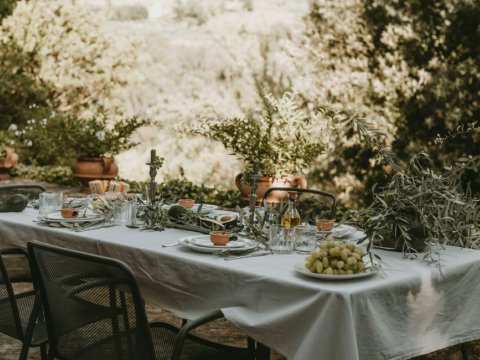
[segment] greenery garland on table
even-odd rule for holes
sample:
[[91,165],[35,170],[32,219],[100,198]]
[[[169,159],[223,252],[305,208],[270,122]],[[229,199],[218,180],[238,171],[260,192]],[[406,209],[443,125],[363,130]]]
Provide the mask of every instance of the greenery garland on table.
[[422,152],[412,155],[408,168],[404,169],[395,163],[395,154],[386,146],[381,144],[377,138],[383,134],[365,119],[352,117],[342,121],[346,123],[351,123],[356,126],[359,137],[373,148],[380,163],[391,166],[393,174],[388,184],[375,193],[376,185],[372,189],[374,196],[373,202],[366,210],[346,212],[343,221],[355,220],[359,226],[365,229],[366,237],[360,241],[369,240],[367,251],[371,251],[373,246],[382,246],[386,241],[390,246],[407,254],[417,253],[425,248],[424,259],[430,258],[429,264],[438,266],[441,274],[440,250],[444,249],[444,245],[450,245],[478,249],[480,237],[480,201],[473,198],[469,183],[463,188],[462,177],[468,169],[478,172],[480,165],[480,155],[461,158],[452,166],[446,166],[444,174],[437,174],[428,167],[431,160],[428,154]]

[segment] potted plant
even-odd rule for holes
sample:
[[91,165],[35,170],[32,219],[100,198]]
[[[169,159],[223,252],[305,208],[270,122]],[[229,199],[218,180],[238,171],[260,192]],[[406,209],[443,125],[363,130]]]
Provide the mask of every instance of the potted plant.
[[446,166],[444,174],[437,174],[427,166],[431,161],[429,155],[423,152],[412,155],[407,169],[402,168],[395,163],[395,154],[386,146],[380,143],[377,136],[382,134],[362,119],[347,119],[355,124],[360,137],[376,149],[378,161],[391,166],[393,173],[388,183],[375,193],[376,185],[373,187],[374,199],[369,208],[361,212],[349,211],[343,216],[343,221],[355,218],[355,222],[365,230],[369,250],[375,245],[409,253],[426,251],[425,258],[430,257],[440,268],[439,251],[445,245],[478,248],[480,221],[480,201],[474,198],[468,184],[465,191],[462,186],[462,177],[467,169],[477,171],[480,166],[480,155],[461,158],[452,166]]
[[20,146],[22,157],[41,165],[62,164],[70,164],[75,161],[72,166],[73,175],[81,181],[84,186],[83,191],[89,191],[88,182],[97,179],[107,180],[115,178],[118,173],[118,168],[115,163],[114,156],[137,145],[129,140],[130,136],[140,127],[151,124],[150,120],[139,119],[138,117],[127,118],[116,122],[110,121],[104,109],[100,106],[90,118],[80,118],[72,114],[68,115],[56,112],[46,113],[38,113],[35,119],[28,120],[25,127],[14,132],[17,137],[16,143]]
[[15,149],[11,148],[7,144],[12,145],[12,140],[7,140],[7,135],[5,131],[1,131],[0,134],[0,180],[5,180],[11,177],[7,171],[17,165],[18,161],[18,156],[15,152]]
[[303,112],[299,111],[295,100],[297,93],[286,92],[281,99],[277,99],[265,90],[261,90],[261,97],[263,104],[263,108],[257,110],[253,116],[244,118],[211,119],[201,118],[199,126],[178,128],[176,130],[186,134],[198,135],[221,142],[225,148],[241,158],[245,164],[245,170],[236,177],[236,184],[242,194],[242,199],[247,200],[251,190],[248,185],[249,176],[253,168],[253,161],[258,158],[260,162],[260,173],[264,175],[259,180],[259,186],[257,192],[258,200],[256,204],[260,204],[266,191],[272,187],[294,187],[299,186],[306,189],[307,183],[304,177],[292,175],[309,167],[318,156],[329,150],[327,144],[333,125],[333,113],[322,109],[314,117],[307,117]]
[[87,119],[75,119],[70,118],[66,119],[65,124],[70,137],[75,145],[74,150],[77,156],[77,161],[73,162],[72,169],[73,175],[81,181],[84,186],[83,191],[90,192],[88,182],[97,179],[104,180],[114,179],[118,174],[118,167],[115,162],[114,156],[137,145],[136,143],[129,141],[130,136],[138,129],[143,126],[151,124],[151,121],[135,117],[124,119],[114,123],[109,123],[108,117],[103,109],[99,109],[95,115]]

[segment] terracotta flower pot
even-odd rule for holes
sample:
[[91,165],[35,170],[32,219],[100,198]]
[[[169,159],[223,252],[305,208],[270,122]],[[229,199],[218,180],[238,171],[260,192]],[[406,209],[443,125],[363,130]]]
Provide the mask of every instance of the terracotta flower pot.
[[[256,191],[257,199],[257,206],[261,206],[262,201],[266,191],[273,187],[294,187],[307,188],[307,182],[305,178],[301,177],[297,177],[289,178],[285,177],[281,178],[276,178],[270,177],[264,176],[266,177],[260,177],[258,181],[259,186]],[[251,192],[249,185],[241,185],[241,179],[244,173],[239,173],[236,177],[235,181],[237,186],[241,193],[241,199],[248,202],[248,197]],[[269,194],[266,202],[280,202],[279,199],[287,197],[287,192],[280,191]]]
[[93,180],[110,180],[115,178],[118,174],[118,167],[115,162],[114,158],[105,158],[107,157],[98,158],[82,157],[77,160],[72,166],[73,175],[81,181],[83,185],[82,192],[86,193],[90,193],[89,182]]
[[4,152],[3,156],[4,155],[3,159],[0,159],[0,180],[5,180],[10,178],[10,175],[8,174],[8,170],[12,168],[18,164],[18,156],[13,148],[5,148]]

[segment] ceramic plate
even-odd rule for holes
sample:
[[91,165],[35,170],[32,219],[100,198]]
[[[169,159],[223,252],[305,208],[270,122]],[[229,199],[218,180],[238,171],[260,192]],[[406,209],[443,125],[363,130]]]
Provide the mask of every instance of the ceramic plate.
[[54,213],[43,216],[44,220],[48,222],[60,222],[75,223],[79,223],[88,222],[96,220],[100,218],[98,215],[90,214],[86,213],[86,218],[77,217],[79,218],[66,219],[61,216],[61,213],[57,212],[59,213]]
[[239,248],[247,246],[247,242],[246,242],[242,240],[235,241],[231,241],[224,246],[221,246],[215,245],[211,242],[209,234],[205,236],[199,236],[192,238],[191,237],[190,243],[200,246],[204,247],[217,248]]
[[[192,239],[197,237],[193,236],[195,237],[189,236],[191,237],[186,237],[179,239],[179,243],[183,246],[190,248],[192,250],[203,253],[209,253],[209,254],[218,252],[224,249],[225,248],[214,247],[216,248],[199,246],[192,243],[191,242]],[[229,248],[231,252],[242,251],[253,249],[258,245],[255,241],[251,240],[244,239],[243,241],[248,245],[243,247],[237,248]]]
[[296,263],[294,267],[296,271],[306,276],[312,277],[324,280],[334,281],[338,281],[354,279],[370,276],[378,273],[378,268],[366,268],[366,271],[361,273],[349,275],[330,275],[314,273],[305,268],[305,261],[301,261]]
[[357,232],[357,231],[354,227],[346,225],[341,225],[331,231],[331,236],[338,238],[343,238],[343,237],[351,235]]
[[324,236],[326,234],[330,234],[334,231],[341,231],[345,229],[350,227],[351,226],[341,224],[336,226],[330,231],[318,231],[318,233],[320,236]]

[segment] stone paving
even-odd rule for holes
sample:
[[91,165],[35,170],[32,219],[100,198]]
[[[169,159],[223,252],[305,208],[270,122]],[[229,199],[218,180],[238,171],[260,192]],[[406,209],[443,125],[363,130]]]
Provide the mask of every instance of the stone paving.
[[[198,329],[195,334],[210,340],[232,346],[246,347],[246,335],[225,319],[220,319],[205,325]],[[17,178],[0,181],[0,185],[21,184],[40,184],[49,191],[62,191],[72,197],[85,197],[87,195],[80,192],[81,189],[77,187],[59,185],[46,182],[39,182],[34,180]],[[0,333],[0,360],[17,360],[20,353],[21,347],[21,342]],[[461,360],[462,357],[459,345],[414,358],[414,360]],[[172,315],[166,311],[159,309],[155,309],[147,305],[147,313],[150,322],[158,321],[170,323],[178,327],[181,325],[181,319]],[[480,360],[480,340],[468,343],[469,356],[469,360]],[[28,360],[40,360],[40,352],[38,347],[30,350]],[[285,360],[285,358],[272,350],[271,360]],[[333,359],[322,359],[320,349],[319,352],[319,359],[324,360],[335,360]]]

